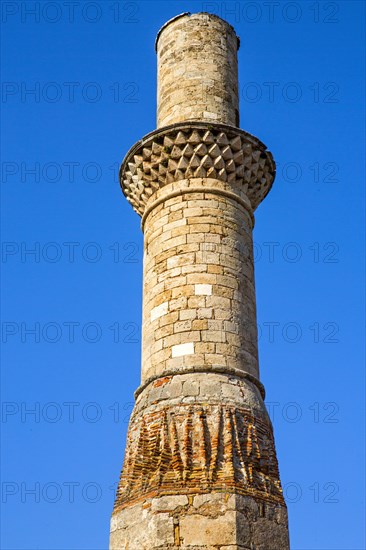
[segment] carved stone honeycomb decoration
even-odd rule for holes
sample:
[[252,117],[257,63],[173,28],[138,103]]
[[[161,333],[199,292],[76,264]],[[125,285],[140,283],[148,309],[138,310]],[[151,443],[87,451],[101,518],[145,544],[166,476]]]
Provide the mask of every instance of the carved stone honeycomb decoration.
[[186,122],[167,126],[161,130],[154,131],[147,135],[130,149],[122,163],[120,171],[120,182],[124,195],[138,214],[143,215],[148,200],[157,190],[165,185],[187,178],[214,178],[221,181],[241,186],[248,198],[254,211],[270,190],[275,176],[275,164],[272,156],[263,143],[245,131],[227,125],[192,122]]

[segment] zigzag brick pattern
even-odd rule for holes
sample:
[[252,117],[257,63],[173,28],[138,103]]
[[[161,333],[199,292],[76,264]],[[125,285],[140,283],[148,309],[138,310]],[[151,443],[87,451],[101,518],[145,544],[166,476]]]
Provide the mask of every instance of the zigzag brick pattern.
[[116,509],[122,508],[134,502],[158,495],[197,494],[218,491],[233,492],[283,504],[283,497],[279,479],[277,460],[275,455],[272,431],[268,423],[254,417],[250,410],[220,405],[188,405],[166,406],[131,421],[127,446],[127,453],[115,504]]

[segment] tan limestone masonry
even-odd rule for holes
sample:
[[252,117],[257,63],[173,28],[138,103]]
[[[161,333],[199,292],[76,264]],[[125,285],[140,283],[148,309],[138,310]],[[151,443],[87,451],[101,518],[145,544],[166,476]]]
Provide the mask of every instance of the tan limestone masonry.
[[221,122],[239,127],[238,80],[237,51],[240,44],[234,30],[225,20],[205,14],[193,14],[179,17],[169,23],[159,35],[156,46],[158,63],[158,96],[157,126],[161,127],[177,122],[192,120],[205,120],[211,122]]
[[131,147],[121,164],[120,179],[122,191],[131,206],[141,217],[141,227],[144,234],[141,384],[135,393],[135,404],[129,423],[124,461],[111,522],[110,550],[289,550],[287,515],[279,474],[272,425],[264,404],[264,389],[259,378],[253,248],[254,211],[270,190],[275,177],[275,164],[271,154],[259,139],[238,128],[239,116],[237,52],[240,43],[233,28],[219,17],[206,13],[184,13],[165,23],[157,35],[158,87],[157,128]]

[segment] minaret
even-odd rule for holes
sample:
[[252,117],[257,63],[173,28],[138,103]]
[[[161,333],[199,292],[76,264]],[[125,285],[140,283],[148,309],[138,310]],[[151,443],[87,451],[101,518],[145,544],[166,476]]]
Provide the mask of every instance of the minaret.
[[124,462],[111,523],[110,550],[192,549],[289,550],[287,513],[280,482],[271,422],[264,406],[264,389],[259,380],[252,233],[255,209],[268,193],[275,177],[275,164],[271,154],[258,139],[239,128],[237,57],[239,39],[231,26],[219,17],[206,13],[184,13],[167,22],[157,34],[158,80],[157,129],[144,137],[129,150],[121,166],[120,179],[124,195],[141,218],[141,225],[144,235],[142,353],[141,384],[135,393],[135,404],[130,421]]

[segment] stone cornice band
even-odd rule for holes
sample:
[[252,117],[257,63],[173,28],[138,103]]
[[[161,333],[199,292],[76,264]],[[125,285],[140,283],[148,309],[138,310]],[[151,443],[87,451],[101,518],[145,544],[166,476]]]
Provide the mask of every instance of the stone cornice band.
[[256,386],[259,390],[264,401],[265,398],[265,389],[262,383],[255,377],[249,373],[236,368],[224,366],[210,366],[210,369],[205,366],[199,367],[198,365],[193,367],[188,367],[183,370],[181,369],[167,369],[162,373],[150,377],[143,382],[136,390],[134,394],[135,400],[136,400],[143,390],[156,380],[170,376],[175,376],[198,373],[215,374],[221,374],[229,376],[233,376],[247,380]]

